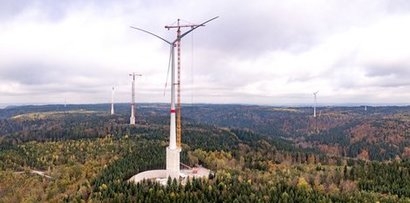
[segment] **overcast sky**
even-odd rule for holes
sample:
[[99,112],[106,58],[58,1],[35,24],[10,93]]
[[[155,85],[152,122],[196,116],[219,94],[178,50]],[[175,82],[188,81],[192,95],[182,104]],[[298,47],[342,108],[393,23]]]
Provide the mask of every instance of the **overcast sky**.
[[182,101],[186,103],[236,103],[278,105],[309,104],[313,102],[313,92],[318,91],[318,104],[335,103],[399,103],[410,104],[410,1],[404,0],[313,0],[309,1],[281,0],[260,1],[230,0],[217,1],[201,0],[192,1],[154,0],[139,1],[123,0],[114,1],[102,0],[89,1],[79,0],[0,0],[0,103],[109,103],[111,98],[111,86],[117,88],[115,100],[119,102],[129,102],[131,89],[131,71],[144,75],[136,80],[136,102],[169,102],[169,84],[164,97],[169,53],[169,45],[147,34],[130,28],[134,26],[148,30],[170,40],[175,39],[176,31],[164,29],[164,25],[173,25],[179,17],[183,24],[200,23],[216,16],[220,17],[188,35],[182,40]]

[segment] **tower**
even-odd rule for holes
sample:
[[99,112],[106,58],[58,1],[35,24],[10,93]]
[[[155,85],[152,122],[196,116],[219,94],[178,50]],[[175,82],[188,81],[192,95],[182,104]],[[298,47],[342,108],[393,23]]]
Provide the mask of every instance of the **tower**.
[[132,95],[131,108],[130,125],[135,125],[135,120],[136,122],[135,115],[135,80],[136,76],[143,76],[140,74],[132,73],[128,75],[131,76],[132,76]]
[[171,96],[170,119],[170,136],[169,145],[166,149],[166,166],[167,176],[171,177],[172,178],[177,178],[179,177],[180,169],[180,155],[181,149],[177,147],[176,142],[176,122],[175,99],[175,81],[174,48],[172,44],[171,53],[171,88]]
[[114,93],[115,89],[113,85],[112,89],[111,100],[111,115],[114,115]]

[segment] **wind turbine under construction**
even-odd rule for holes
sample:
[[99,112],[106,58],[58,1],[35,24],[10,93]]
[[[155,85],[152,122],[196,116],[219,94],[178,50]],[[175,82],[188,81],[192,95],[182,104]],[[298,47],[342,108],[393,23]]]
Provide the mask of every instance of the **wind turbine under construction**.
[[[170,41],[163,38],[153,33],[140,28],[135,27],[131,26],[131,28],[144,32],[153,36],[165,42],[170,45],[170,56],[169,60],[168,73],[171,66],[171,96],[170,119],[170,138],[169,145],[166,150],[166,177],[176,178],[180,178],[180,162],[181,140],[181,115],[180,108],[181,110],[180,101],[180,51],[181,39],[194,30],[217,18],[219,17],[217,16],[206,21],[200,24],[181,25],[179,18],[176,25],[164,26],[168,29],[177,28],[177,34],[176,39]],[[177,48],[178,80],[179,81],[175,82],[175,47]],[[175,85],[177,85],[178,98],[177,109],[175,107]],[[181,34],[181,28],[191,28],[187,31]],[[176,113],[177,115],[177,126],[176,123]]]

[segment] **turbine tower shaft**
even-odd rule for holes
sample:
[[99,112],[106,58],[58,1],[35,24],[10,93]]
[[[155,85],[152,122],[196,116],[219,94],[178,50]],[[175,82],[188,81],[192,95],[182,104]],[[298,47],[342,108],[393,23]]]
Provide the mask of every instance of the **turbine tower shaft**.
[[135,120],[136,122],[135,115],[135,82],[136,76],[143,76],[140,74],[132,73],[128,75],[131,76],[132,76],[132,95],[131,108],[130,125],[135,125]]

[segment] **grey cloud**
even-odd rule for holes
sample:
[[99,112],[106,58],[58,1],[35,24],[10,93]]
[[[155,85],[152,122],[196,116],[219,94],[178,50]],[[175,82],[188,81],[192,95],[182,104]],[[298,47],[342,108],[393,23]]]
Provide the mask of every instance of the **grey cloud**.
[[72,1],[68,1],[34,0],[15,0],[13,1],[5,0],[0,2],[1,7],[0,8],[0,21],[12,20],[30,9],[34,8],[40,10],[41,15],[45,16],[47,21],[57,21],[63,18],[66,14],[68,8],[68,4]]
[[0,78],[10,81],[13,81],[23,85],[32,86],[37,86],[41,87],[46,85],[55,84],[64,84],[73,83],[72,86],[82,86],[85,84],[80,81],[76,81],[75,77],[83,77],[91,79],[95,79],[97,81],[103,81],[102,76],[107,73],[97,71],[93,68],[86,68],[85,69],[86,65],[80,65],[73,63],[75,62],[65,64],[61,61],[53,63],[51,62],[48,63],[36,61],[28,61],[24,62],[20,62],[12,65],[5,65],[2,69],[2,73],[0,76]]
[[402,78],[406,78],[406,79],[410,78],[410,63],[400,62],[396,62],[398,63],[384,64],[377,64],[366,66],[365,70],[366,72],[366,76],[371,77],[389,76],[392,75],[396,77]]
[[300,75],[300,74],[296,76],[291,76],[289,77],[287,82],[289,83],[298,82],[305,82],[313,80],[319,77],[320,76],[316,76],[311,74]]
[[410,87],[410,72],[407,70],[402,69],[386,68],[378,68],[372,67],[367,73],[362,76],[366,77],[365,81],[361,81],[360,76],[356,77],[351,75],[347,75],[347,73],[339,72],[334,73],[332,84],[333,82],[337,88],[348,89],[354,89],[358,90],[362,88],[378,88],[376,87],[386,88]]
[[[285,3],[288,1],[276,1],[272,4],[267,4],[265,8],[260,8],[253,6],[244,6],[239,3],[235,5],[216,5],[222,7],[214,9],[221,12],[219,19],[209,24],[204,32],[196,34],[203,37],[199,43],[201,47],[206,47],[209,49],[218,49],[230,54],[235,54],[239,57],[253,57],[270,50],[284,50],[294,52],[305,51],[322,40],[326,36],[349,29],[350,27],[359,25],[380,18],[377,4],[366,4],[367,1],[357,2],[349,2],[347,6],[345,2],[334,1],[330,2],[328,1],[317,4],[299,4]],[[362,9],[364,5],[367,5],[366,9]],[[366,14],[366,18],[361,18]]]
[[406,0],[394,0],[396,1],[385,0],[384,3],[386,4],[386,8],[387,12],[392,13],[407,13],[410,9],[410,1]]
[[0,21],[7,21],[12,20],[25,12],[29,11],[31,9],[35,9],[40,11],[41,19],[46,21],[53,22],[58,22],[63,19],[73,11],[89,7],[94,9],[102,13],[111,11],[110,9],[117,5],[123,5],[125,10],[127,8],[126,4],[127,5],[133,4],[133,1],[127,0],[112,1],[110,0],[93,0],[89,1],[77,0],[64,0],[60,1],[50,0],[0,0]]
[[369,78],[373,78],[378,82],[374,82],[373,86],[386,87],[398,87],[409,86],[410,88],[410,65],[399,63],[395,64],[383,64],[385,65],[380,64],[366,67],[366,76],[371,77]]
[[17,82],[28,85],[39,84],[43,84],[48,83],[57,82],[59,77],[55,71],[53,67],[40,62],[21,62],[16,64],[10,65],[2,68],[2,73],[1,78]]
[[[199,46],[211,49],[219,49],[223,52],[236,55],[237,57],[246,58],[252,58],[270,50],[291,49],[300,49],[298,51],[305,48],[310,45],[315,43],[315,40],[310,31],[304,29],[296,26],[287,25],[285,19],[276,19],[271,17],[267,14],[260,13],[252,14],[239,13],[239,16],[223,16],[213,25],[209,25],[204,33],[205,34],[195,34],[207,36],[202,41],[198,42]],[[258,23],[254,21],[260,21],[264,23]],[[211,32],[213,36],[209,36]]]
[[403,87],[410,87],[410,82],[407,78],[405,79],[402,78],[396,79],[395,78],[391,79],[385,78],[385,79],[373,85],[373,86],[386,87],[392,88]]
[[0,22],[2,21],[6,21],[12,19],[17,15],[23,11],[29,6],[31,1],[29,0],[0,0]]

